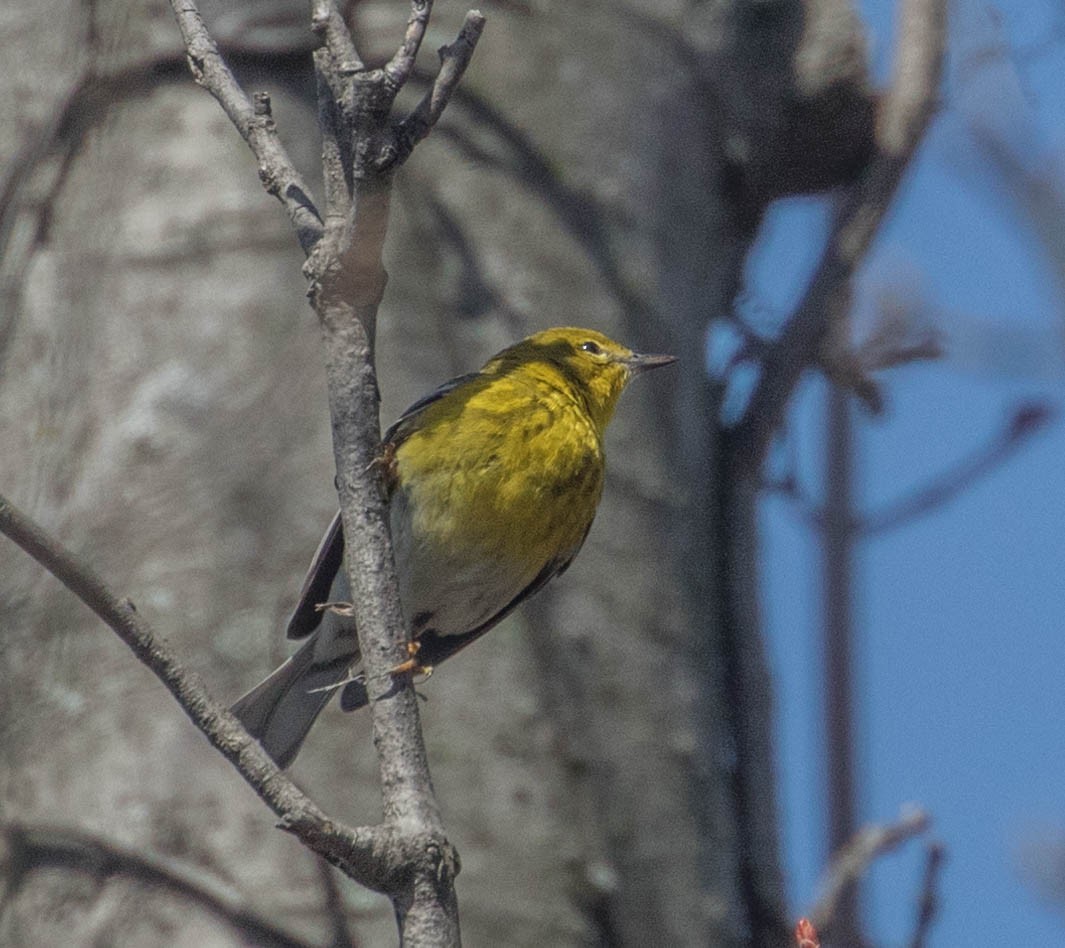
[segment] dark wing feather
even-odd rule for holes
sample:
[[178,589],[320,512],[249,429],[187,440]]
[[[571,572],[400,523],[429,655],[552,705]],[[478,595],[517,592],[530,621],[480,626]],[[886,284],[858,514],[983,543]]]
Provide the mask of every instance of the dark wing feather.
[[301,639],[311,634],[321,622],[322,614],[317,605],[328,601],[333,581],[343,562],[344,541],[339,511],[334,517],[315,553],[299,594],[298,602],[287,624],[286,636],[290,639]]
[[478,378],[481,373],[475,372],[465,374],[454,378],[444,383],[432,392],[415,401],[384,433],[382,440],[385,444],[401,442],[407,433],[402,429],[410,429],[409,423],[417,417],[425,408],[439,400],[457,388]]
[[[326,532],[313,558],[299,595],[297,604],[287,623],[287,638],[300,639],[311,634],[321,623],[321,613],[316,606],[329,600],[332,584],[343,562],[344,540],[338,511]],[[383,438],[383,444],[399,444],[411,428],[410,423],[427,407],[460,386],[476,378],[479,373],[469,373],[449,380],[432,392],[413,403],[385,432]]]

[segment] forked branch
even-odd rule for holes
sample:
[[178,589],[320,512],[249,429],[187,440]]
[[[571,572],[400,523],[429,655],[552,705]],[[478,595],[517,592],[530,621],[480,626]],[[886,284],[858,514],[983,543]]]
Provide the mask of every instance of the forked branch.
[[[301,230],[311,300],[323,329],[335,458],[350,585],[362,659],[370,691],[372,721],[382,787],[385,822],[375,833],[404,944],[458,944],[458,914],[453,883],[459,860],[446,838],[431,783],[414,692],[408,680],[395,682],[388,671],[401,663],[408,634],[399,600],[386,498],[378,483],[379,397],[373,357],[377,312],[388,279],[381,258],[388,226],[393,174],[437,122],[470,61],[485,21],[480,13],[470,10],[456,42],[441,51],[441,70],[430,92],[410,117],[398,120],[393,114],[394,101],[411,74],[431,14],[432,0],[413,0],[405,34],[396,54],[383,69],[367,69],[335,0],[312,0],[312,26],[324,43],[314,54],[323,142],[324,227],[308,245]],[[257,155],[274,141],[272,135],[246,134],[245,97],[221,62],[191,0],[171,0],[185,35],[194,75],[215,94]]]

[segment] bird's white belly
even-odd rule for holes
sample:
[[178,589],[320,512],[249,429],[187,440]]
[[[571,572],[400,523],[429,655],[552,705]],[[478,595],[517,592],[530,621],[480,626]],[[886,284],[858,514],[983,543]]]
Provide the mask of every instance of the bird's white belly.
[[466,551],[438,547],[429,549],[423,539],[413,537],[406,495],[398,489],[393,495],[391,505],[391,529],[401,598],[407,619],[415,636],[430,628],[442,635],[459,634],[473,630],[489,620],[521,593],[535,577],[537,570],[523,569],[479,555],[472,556]]

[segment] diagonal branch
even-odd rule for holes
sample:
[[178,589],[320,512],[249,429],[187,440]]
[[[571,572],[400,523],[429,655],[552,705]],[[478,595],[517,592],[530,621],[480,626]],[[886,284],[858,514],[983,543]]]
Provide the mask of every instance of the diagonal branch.
[[935,920],[939,905],[938,888],[939,877],[946,854],[946,850],[942,843],[934,841],[927,845],[925,872],[918,904],[917,918],[914,932],[909,943],[909,948],[925,948],[930,930]]
[[281,143],[269,108],[256,109],[231,72],[204,23],[194,0],[170,0],[184,40],[190,70],[196,82],[213,95],[251,149],[258,163],[259,178],[267,192],[278,198],[286,208],[302,248],[308,255],[324,231],[322,219],[312,199],[310,191]]
[[836,917],[840,897],[852,884],[863,876],[873,862],[881,856],[894,850],[909,840],[926,832],[930,824],[929,816],[923,810],[915,809],[903,813],[895,823],[884,825],[870,825],[859,830],[848,844],[835,854],[821,884],[821,895],[809,917],[817,931],[823,935],[829,932]]
[[202,867],[188,867],[172,859],[142,852],[79,830],[29,826],[11,823],[0,826],[0,878],[5,877],[11,885],[18,886],[27,875],[37,870],[60,869],[85,873],[102,881],[118,877],[125,877],[143,885],[149,885],[186,899],[205,909],[257,944],[279,948],[310,948],[308,943],[276,926],[253,911],[244,897],[230,887],[206,877]]
[[331,820],[284,774],[227,710],[216,702],[196,675],[185,668],[165,643],[157,637],[129,599],[119,599],[93,571],[4,498],[0,496],[0,531],[46,568],[107,624],[164,684],[193,722],[229,761],[264,802],[281,818],[281,826],[361,884],[379,891],[390,891],[396,884],[395,874],[399,854],[389,847],[390,833],[381,828],[350,828]]
[[861,537],[874,536],[902,526],[943,505],[967,489],[981,477],[994,470],[1021,447],[1027,439],[1042,429],[1054,417],[1050,407],[1040,402],[1021,406],[1015,410],[1001,431],[990,444],[981,447],[957,463],[955,467],[911,495],[896,501],[883,509],[860,518],[853,526]]
[[901,9],[897,55],[892,86],[881,99],[876,128],[876,151],[862,176],[839,203],[825,253],[806,293],[778,340],[767,350],[759,380],[743,418],[732,432],[738,459],[752,474],[758,470],[792,393],[804,371],[817,362],[835,314],[848,306],[850,283],[889,208],[904,173],[934,112],[943,65],[947,0],[904,0]]
[[439,54],[441,62],[440,70],[431,86],[412,113],[397,126],[395,137],[396,161],[403,162],[418,142],[425,138],[436,124],[450,100],[470,61],[485,24],[485,18],[479,11],[471,10],[466,15],[463,25],[455,42],[440,49]]

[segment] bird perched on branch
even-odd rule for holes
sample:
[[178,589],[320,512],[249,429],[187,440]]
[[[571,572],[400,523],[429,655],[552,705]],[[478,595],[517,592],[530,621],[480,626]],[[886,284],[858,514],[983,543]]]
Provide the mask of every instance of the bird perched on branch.
[[[497,354],[478,372],[455,378],[415,403],[385,432],[381,456],[401,598],[412,638],[411,660],[395,671],[429,670],[486,632],[571,563],[590,529],[604,486],[603,436],[624,387],[638,373],[674,362],[674,356],[637,354],[593,330],[559,327],[537,333]],[[286,630],[290,639],[308,639],[284,664],[234,704],[233,711],[281,767],[292,762],[313,722],[338,688],[345,711],[367,704],[366,686],[358,676],[359,648],[351,610],[335,606],[352,598],[343,562],[344,540],[338,514],[321,542]]]

